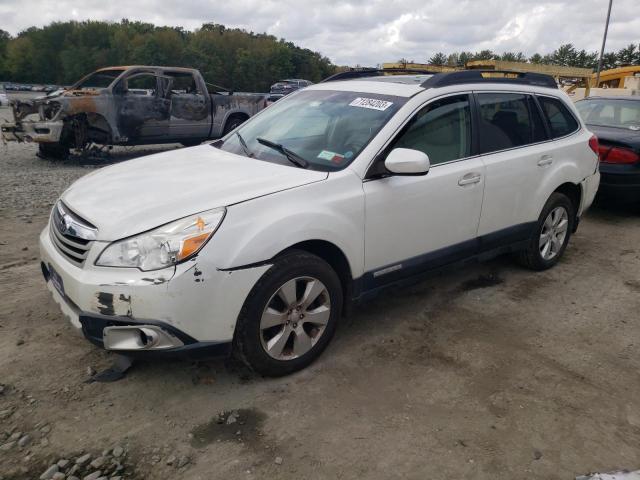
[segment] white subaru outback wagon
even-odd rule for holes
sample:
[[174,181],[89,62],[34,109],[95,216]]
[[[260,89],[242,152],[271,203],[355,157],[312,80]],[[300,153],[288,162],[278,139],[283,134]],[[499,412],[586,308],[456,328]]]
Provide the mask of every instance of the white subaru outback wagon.
[[302,368],[319,356],[331,339],[347,303],[365,298],[386,286],[411,281],[440,268],[512,251],[530,269],[541,270],[557,264],[582,214],[591,204],[599,183],[597,140],[585,127],[575,109],[551,77],[533,74],[487,75],[479,70],[433,75],[376,76],[379,72],[344,73],[289,95],[257,115],[220,140],[192,148],[166,152],[110,166],[83,177],[61,195],[40,238],[42,270],[52,295],[72,324],[91,342],[108,350],[129,354],[234,353],[263,375],[283,375]]

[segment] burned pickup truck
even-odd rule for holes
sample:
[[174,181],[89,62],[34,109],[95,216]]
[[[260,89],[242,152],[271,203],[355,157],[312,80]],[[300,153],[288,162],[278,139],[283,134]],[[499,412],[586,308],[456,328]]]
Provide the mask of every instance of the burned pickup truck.
[[206,83],[198,70],[185,68],[146,66],[123,66],[100,69],[86,76],[72,86],[32,100],[11,100],[14,122],[0,125],[4,141],[38,142],[41,156],[64,159],[72,148],[81,151],[92,145],[134,145],[168,143],[197,144],[205,140],[222,136],[268,105],[267,95],[236,93]]

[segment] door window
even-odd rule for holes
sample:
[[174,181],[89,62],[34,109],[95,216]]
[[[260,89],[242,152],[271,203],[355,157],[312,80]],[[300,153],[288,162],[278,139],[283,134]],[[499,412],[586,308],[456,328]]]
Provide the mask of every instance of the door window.
[[544,140],[546,135],[541,117],[533,99],[530,95],[515,93],[479,93],[478,99],[480,118],[480,148],[482,153],[486,153],[518,147]]
[[128,95],[132,95],[155,96],[157,89],[157,81],[155,75],[146,73],[131,76],[126,79],[126,92]]
[[469,99],[468,94],[448,97],[434,101],[429,104],[413,117],[390,148],[403,148],[419,150],[427,154],[432,165],[463,158],[470,156],[471,150],[471,116]]
[[542,96],[538,96],[538,98],[549,123],[552,138],[556,138],[565,136],[577,130],[579,126],[576,120],[565,105],[558,99]]
[[195,94],[199,93],[195,79],[192,73],[185,72],[165,72],[165,76],[172,78],[171,91],[173,95],[191,94]]

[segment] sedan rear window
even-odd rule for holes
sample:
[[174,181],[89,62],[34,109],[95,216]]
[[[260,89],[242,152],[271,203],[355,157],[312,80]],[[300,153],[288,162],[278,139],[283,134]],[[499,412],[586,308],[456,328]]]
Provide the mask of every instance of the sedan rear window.
[[318,90],[301,90],[278,101],[240,127],[233,133],[214,145],[224,150],[262,160],[289,165],[291,164],[282,148],[275,148],[273,143],[302,158],[308,168],[326,171],[341,170],[353,161],[369,142],[406,101],[404,97],[365,93]]
[[577,102],[576,107],[586,123],[590,125],[626,128],[633,130],[640,130],[640,101],[619,99],[599,99],[595,98]]

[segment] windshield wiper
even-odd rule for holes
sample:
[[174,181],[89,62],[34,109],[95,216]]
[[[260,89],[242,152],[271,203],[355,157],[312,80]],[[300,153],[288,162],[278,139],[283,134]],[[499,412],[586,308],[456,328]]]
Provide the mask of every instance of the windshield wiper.
[[290,162],[300,167],[305,169],[309,167],[309,162],[294,152],[282,145],[260,137],[259,136],[256,140],[261,144],[273,149],[279,152],[285,156]]
[[250,149],[248,147],[245,141],[239,132],[236,132],[236,134],[243,150],[245,154],[249,157],[253,158],[254,156]]

